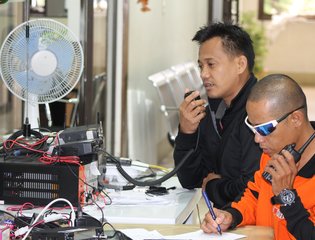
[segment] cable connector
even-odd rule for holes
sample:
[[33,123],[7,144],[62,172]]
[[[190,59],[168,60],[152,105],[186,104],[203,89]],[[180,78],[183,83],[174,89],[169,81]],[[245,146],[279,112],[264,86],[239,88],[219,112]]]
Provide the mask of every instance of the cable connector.
[[43,219],[45,223],[52,222],[59,220],[63,218],[62,214],[58,213],[54,213],[56,214],[51,214],[45,217],[43,218],[45,219]]
[[85,202],[88,203],[91,198],[92,200],[93,195],[92,197],[92,193],[88,192],[86,192],[85,195]]
[[25,227],[20,228],[14,232],[15,237],[21,236],[25,234],[29,229],[29,226],[25,226]]

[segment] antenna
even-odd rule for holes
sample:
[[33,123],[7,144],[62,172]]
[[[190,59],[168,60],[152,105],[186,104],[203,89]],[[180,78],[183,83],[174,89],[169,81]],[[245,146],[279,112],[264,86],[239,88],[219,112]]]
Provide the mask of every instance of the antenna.
[[24,103],[25,105],[25,117],[23,127],[23,135],[26,139],[30,138],[31,134],[30,133],[31,125],[29,122],[29,108],[28,110],[29,104],[29,59],[29,39],[30,35],[29,26],[28,20],[29,22],[29,1],[25,1],[25,16],[27,23],[25,28],[26,50],[26,102]]

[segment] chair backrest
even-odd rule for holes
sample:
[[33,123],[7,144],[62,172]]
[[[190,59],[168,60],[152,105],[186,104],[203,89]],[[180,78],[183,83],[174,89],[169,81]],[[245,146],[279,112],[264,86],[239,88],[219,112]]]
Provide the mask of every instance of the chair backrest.
[[191,76],[190,77],[190,73],[187,70],[185,66],[185,64],[178,64],[171,67],[171,68],[175,73],[175,75],[178,80],[182,86],[182,87],[184,90],[188,88],[188,89],[192,90],[196,88],[196,86],[195,86]]
[[169,69],[167,69],[161,72],[165,75],[167,83],[169,86],[171,90],[173,98],[174,98],[176,103],[176,107],[178,108],[182,102],[184,98],[184,95],[185,89],[181,83],[180,82],[176,74],[173,70]]
[[185,89],[196,90],[200,91],[200,94],[203,99],[207,99],[206,92],[203,86],[203,83],[199,75],[198,69],[195,63],[191,62],[188,62],[176,65],[170,67],[170,68],[154,74],[147,78],[152,82],[154,87],[156,87],[161,103],[161,109],[166,117],[169,130],[169,136],[172,142],[177,135],[179,122],[179,114],[178,109],[184,98]]
[[196,90],[200,91],[201,98],[206,99],[207,99],[207,96],[206,91],[203,85],[203,82],[200,76],[200,72],[197,65],[193,62],[188,62],[184,63],[186,70],[189,74],[194,85]]
[[175,99],[173,91],[170,84],[173,80],[171,74],[170,76],[170,72],[165,70],[158,73],[152,75],[148,77],[149,79],[153,84],[153,85],[157,90],[161,103],[161,109],[167,119],[167,122],[169,135],[172,141],[174,141],[176,136],[177,136],[179,120],[178,107],[179,106]]

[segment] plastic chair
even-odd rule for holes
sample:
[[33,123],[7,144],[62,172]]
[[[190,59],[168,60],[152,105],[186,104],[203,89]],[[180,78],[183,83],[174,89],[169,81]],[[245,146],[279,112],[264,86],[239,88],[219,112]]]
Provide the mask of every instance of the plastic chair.
[[197,65],[193,62],[186,62],[188,63],[184,63],[185,68],[189,75],[195,87],[195,89],[199,91],[202,99],[207,99],[207,96],[206,91],[203,85],[203,82],[200,76],[200,72]]
[[175,99],[173,90],[170,83],[173,83],[174,77],[169,70],[165,70],[147,77],[153,84],[153,85],[157,90],[161,103],[160,109],[164,114],[167,120],[168,132],[168,137],[171,145],[174,145],[174,142],[176,135],[177,137],[179,120],[178,106],[179,106]]

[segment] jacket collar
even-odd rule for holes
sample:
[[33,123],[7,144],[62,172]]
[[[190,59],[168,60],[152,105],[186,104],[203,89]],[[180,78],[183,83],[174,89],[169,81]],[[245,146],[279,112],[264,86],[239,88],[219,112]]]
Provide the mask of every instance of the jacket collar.
[[[231,101],[231,105],[227,108],[228,111],[232,111],[234,112],[244,108],[245,104],[246,104],[247,98],[251,89],[257,82],[257,78],[251,73],[249,78],[248,80],[239,92],[235,98]],[[223,99],[219,98],[220,99],[214,99],[208,98],[209,102],[209,106],[212,111],[216,112],[218,108],[218,107]]]
[[231,104],[229,108],[233,109],[236,111],[237,111],[245,105],[249,94],[252,87],[257,83],[257,78],[253,75],[255,74],[250,74],[250,78],[248,80],[242,88],[237,95],[231,102]]

